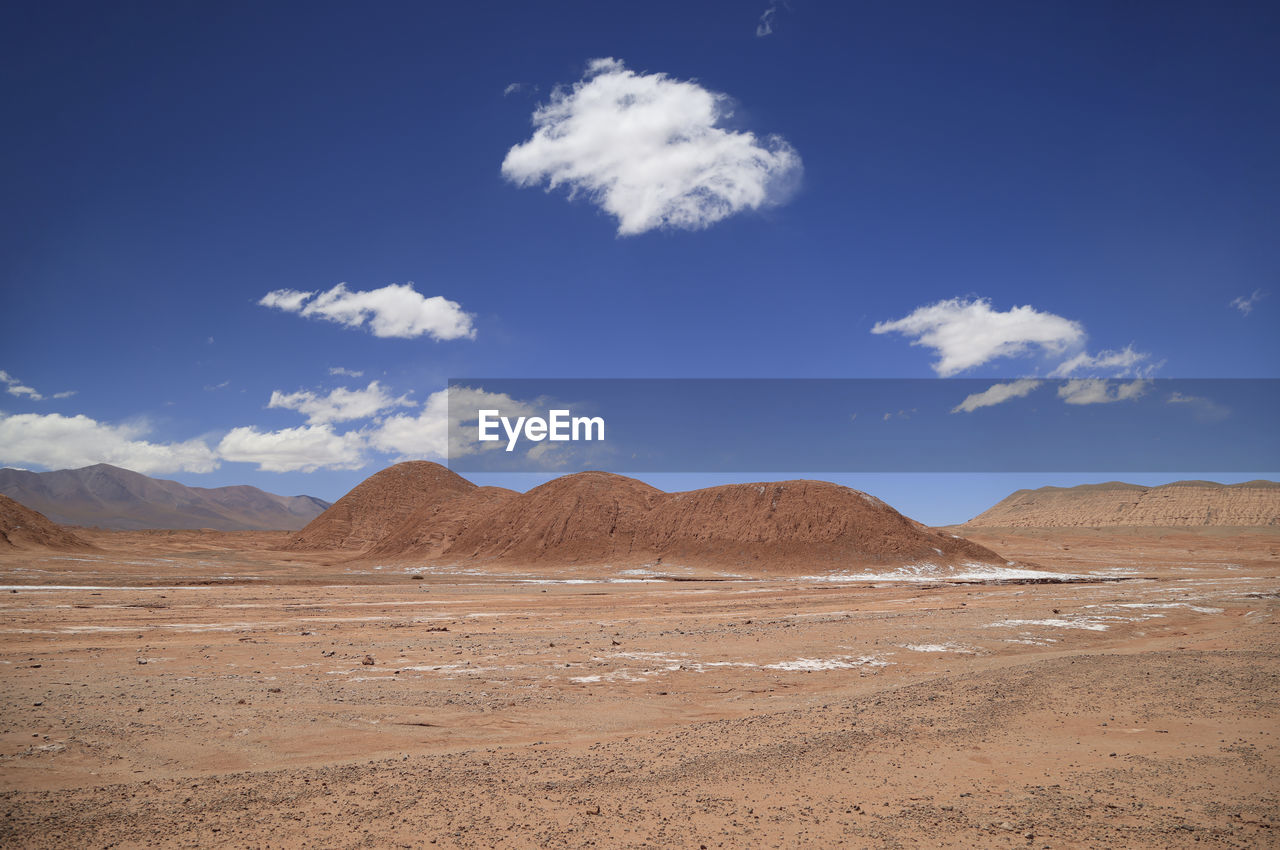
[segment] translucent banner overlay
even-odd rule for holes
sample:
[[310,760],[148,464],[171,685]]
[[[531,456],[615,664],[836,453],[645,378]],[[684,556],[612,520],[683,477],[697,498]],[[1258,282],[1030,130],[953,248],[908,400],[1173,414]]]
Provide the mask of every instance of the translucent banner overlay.
[[938,379],[541,379],[461,378],[450,380],[448,399],[448,465],[459,472],[575,472],[594,468],[617,472],[1174,472],[1209,469],[1228,473],[1280,470],[1280,379]]

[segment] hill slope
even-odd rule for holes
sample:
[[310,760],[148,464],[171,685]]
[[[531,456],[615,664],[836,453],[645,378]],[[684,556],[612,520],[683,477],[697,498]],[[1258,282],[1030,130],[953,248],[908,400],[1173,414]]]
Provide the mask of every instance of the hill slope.
[[653,565],[739,567],[804,574],[813,570],[929,564],[941,569],[966,563],[1005,564],[998,554],[965,540],[928,529],[867,494],[822,481],[793,481],[727,486],[669,494],[637,480],[603,472],[587,472],[561,477],[521,494],[495,488],[479,488],[436,464],[401,464],[370,477],[297,536],[294,545],[300,548],[345,548],[380,557],[414,557],[445,562],[490,561],[513,565]]
[[436,508],[453,499],[480,488],[439,464],[423,461],[412,461],[394,465],[369,477],[305,526],[290,542],[289,548],[303,550],[367,550],[386,540],[411,514]]
[[1280,482],[1258,481],[1227,485],[1204,481],[1182,481],[1155,487],[1147,487],[1119,482],[1063,488],[1053,487],[1017,491],[967,523],[967,527],[1083,527],[1116,526],[1178,527],[1209,526],[1280,526]]
[[248,486],[209,488],[189,487],[174,481],[155,479],[105,463],[78,469],[37,473],[24,470],[0,469],[0,493],[7,496],[61,524],[132,530],[157,529],[210,528],[220,530],[261,530],[298,529],[325,510],[330,504],[310,496],[283,497]]
[[560,563],[629,561],[646,557],[645,535],[647,515],[664,495],[662,491],[636,480],[604,472],[584,472],[559,478],[504,501],[500,508],[481,517],[445,551],[450,557],[493,559],[530,563],[552,561]]
[[65,550],[87,550],[95,548],[71,532],[52,522],[45,516],[5,496],[0,495],[0,549],[28,549],[39,548]]
[[932,531],[864,492],[823,481],[797,480],[756,484],[729,485],[667,495],[648,518],[646,544],[667,561],[691,560],[728,566],[754,564],[826,569],[927,563],[954,564],[974,562],[1000,565],[1005,561],[989,549],[959,538]]

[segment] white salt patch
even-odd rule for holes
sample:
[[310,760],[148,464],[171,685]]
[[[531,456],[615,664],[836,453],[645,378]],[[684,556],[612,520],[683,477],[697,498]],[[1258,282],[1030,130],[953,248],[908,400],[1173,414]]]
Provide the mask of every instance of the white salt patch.
[[54,585],[0,585],[0,591],[15,590],[22,591],[151,591],[200,590],[209,590],[214,588],[208,586],[155,586],[151,587],[119,586],[76,586]]
[[516,579],[517,583],[540,585],[582,585],[624,583],[661,583],[661,579],[645,578],[603,578],[601,579]]
[[1169,603],[1118,603],[1110,607],[1136,609],[1169,609],[1184,608],[1198,613],[1211,614],[1223,614],[1224,609],[1214,607],[1200,606],[1179,602],[1171,602]]
[[1082,575],[1003,567],[977,563],[966,563],[954,569],[927,562],[904,566],[888,572],[838,573],[799,577],[803,581],[836,582],[877,582],[900,583],[923,582],[1057,581],[1079,581],[1088,580],[1087,576]]
[[1107,631],[1111,626],[1095,618],[1064,619],[1058,618],[1049,619],[1014,619],[988,624],[984,627],[1011,627],[1035,625],[1059,628],[1078,629],[1096,631]]
[[967,654],[974,654],[975,650],[970,648],[947,643],[949,644],[927,644],[901,645],[901,647],[912,651],[926,653],[945,653],[949,652]]
[[858,657],[845,655],[827,659],[799,658],[793,661],[787,661],[764,665],[765,669],[808,672],[842,669],[852,669],[862,667],[873,667],[878,668],[887,666],[889,663],[876,656],[862,656]]

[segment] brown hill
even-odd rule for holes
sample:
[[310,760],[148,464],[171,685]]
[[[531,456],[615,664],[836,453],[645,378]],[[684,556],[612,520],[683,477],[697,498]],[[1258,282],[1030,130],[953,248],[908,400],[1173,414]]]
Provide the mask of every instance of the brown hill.
[[799,480],[756,484],[730,485],[667,495],[647,519],[644,543],[666,562],[696,562],[730,566],[755,565],[781,571],[890,566],[928,562],[943,565],[971,562],[1004,564],[996,553],[963,539],[932,531],[868,494],[824,481]]
[[368,551],[381,556],[421,555],[455,563],[468,560],[496,561],[508,564],[615,565],[665,564],[672,566],[752,567],[777,572],[896,566],[927,562],[943,567],[964,563],[1004,564],[1003,558],[981,546],[927,529],[869,495],[823,481],[796,481],[724,486],[670,495],[637,480],[602,472],[585,472],[556,479],[521,495],[503,491],[482,496],[476,492],[409,515],[396,531]]
[[395,531],[403,537],[407,534],[399,528],[409,516],[421,511],[430,511],[457,497],[470,494],[477,486],[439,464],[423,461],[412,461],[394,465],[368,478],[313,520],[290,541],[288,548],[303,550],[346,550],[365,551],[388,539]]
[[189,487],[174,481],[156,479],[107,464],[99,464],[83,468],[39,473],[8,468],[0,469],[0,492],[60,524],[131,530],[210,528],[223,531],[299,529],[328,507],[328,503],[310,496],[283,497],[247,485],[212,488]]
[[777,573],[803,574],[811,571],[930,564],[942,570],[964,564],[1004,565],[998,554],[963,539],[929,529],[865,493],[822,481],[792,481],[726,486],[669,494],[635,479],[603,472],[584,472],[558,478],[522,494],[496,487],[479,487],[438,464],[412,461],[381,471],[355,488],[293,538],[291,548],[352,551],[365,558],[412,558],[451,564],[479,560],[510,565],[546,565],[750,568]]
[[1280,526],[1280,482],[1257,481],[1228,485],[1205,481],[1182,481],[1155,487],[1146,487],[1118,482],[1064,488],[1052,487],[1017,491],[967,523],[967,527],[1103,527],[1113,526],[1176,527],[1193,526]]
[[642,482],[606,472],[584,472],[559,478],[510,499],[472,524],[446,551],[450,558],[478,558],[533,563],[551,561],[563,563],[631,561],[648,558],[648,550],[638,543],[645,533],[645,521],[651,509],[667,494]]
[[412,512],[375,545],[366,551],[370,555],[402,556],[409,555],[429,557],[440,555],[473,525],[498,506],[517,496],[516,491],[503,488],[486,486],[476,488],[446,501],[422,506]]
[[89,550],[95,548],[71,532],[52,522],[39,512],[30,509],[10,498],[0,494],[0,549],[27,549],[40,548],[64,550]]

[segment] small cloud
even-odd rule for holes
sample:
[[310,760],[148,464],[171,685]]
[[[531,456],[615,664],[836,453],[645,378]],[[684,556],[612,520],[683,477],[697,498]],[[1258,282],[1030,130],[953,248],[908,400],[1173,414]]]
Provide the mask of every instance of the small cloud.
[[407,396],[393,397],[376,381],[372,381],[364,390],[335,389],[325,396],[308,391],[302,391],[286,394],[276,390],[272,394],[267,407],[295,410],[307,416],[309,424],[316,425],[370,418],[385,410],[397,407],[415,406]]
[[766,37],[773,33],[773,25],[777,11],[777,3],[774,2],[766,9],[759,19],[756,30],[756,36],[760,38]]
[[426,297],[416,291],[411,284],[394,284],[370,291],[349,291],[344,282],[321,293],[286,289],[271,291],[258,301],[259,305],[297,314],[305,318],[318,318],[352,328],[366,326],[377,337],[412,338],[427,335],[437,340],[474,339],[473,316],[463,311],[458,303],[440,296]]
[[1146,393],[1150,386],[1150,381],[1140,379],[1125,383],[1112,383],[1104,379],[1075,379],[1065,382],[1058,390],[1059,397],[1067,404],[1080,405],[1107,403],[1137,399]]
[[17,397],[24,397],[34,401],[43,401],[47,398],[60,399],[68,398],[76,394],[75,390],[56,393],[48,397],[29,386],[24,384],[19,380],[5,371],[0,369],[0,383],[4,384],[6,392]]
[[211,345],[214,344],[215,340],[213,336],[209,336],[207,339],[207,344]]
[[526,451],[526,460],[546,469],[564,468],[570,459],[566,454],[565,444],[559,443],[543,442],[535,445]]
[[1010,383],[996,384],[982,392],[969,395],[961,403],[951,410],[952,413],[963,412],[972,412],[978,409],[997,405],[1011,399],[1025,397],[1041,385],[1043,381],[1032,379],[1021,379]]
[[735,214],[784,202],[798,183],[802,168],[799,154],[779,135],[760,139],[754,133],[728,130],[720,125],[732,115],[729,98],[693,82],[677,80],[660,73],[636,73],[614,58],[592,59],[583,78],[569,88],[559,88],[533,113],[534,135],[509,149],[500,169],[505,178],[522,188],[545,183],[549,191],[565,186],[571,199],[582,195],[618,220],[618,235],[635,235],[659,228],[702,229]]
[[1266,296],[1267,293],[1260,289],[1256,289],[1249,297],[1241,296],[1233,299],[1229,305],[1237,309],[1245,316],[1249,315],[1256,303]]
[[331,376],[344,376],[358,378],[363,376],[364,372],[360,370],[353,370],[339,366],[337,367],[330,367],[328,371]]
[[218,384],[206,385],[204,386],[204,390],[211,392],[228,387],[230,383],[230,378]]
[[1109,373],[1108,377],[1146,376],[1159,367],[1161,363],[1149,363],[1150,354],[1136,351],[1130,345],[1119,351],[1106,350],[1094,355],[1082,352],[1062,362],[1050,373],[1050,377],[1068,377],[1080,371],[1099,372]]
[[503,96],[506,97],[515,94],[527,91],[534,92],[538,92],[538,87],[536,86],[521,82],[513,82],[505,87],[503,91]]
[[1207,398],[1185,394],[1175,391],[1166,400],[1167,404],[1182,406],[1192,411],[1194,416],[1201,421],[1221,421],[1229,416],[1230,409]]
[[899,333],[911,339],[911,344],[931,348],[941,356],[932,368],[940,377],[948,377],[999,358],[1022,356],[1037,348],[1049,354],[1059,354],[1082,343],[1086,335],[1080,323],[1028,306],[1016,306],[1007,311],[993,309],[989,300],[955,298],[920,307],[901,319],[875,323],[872,334]]

